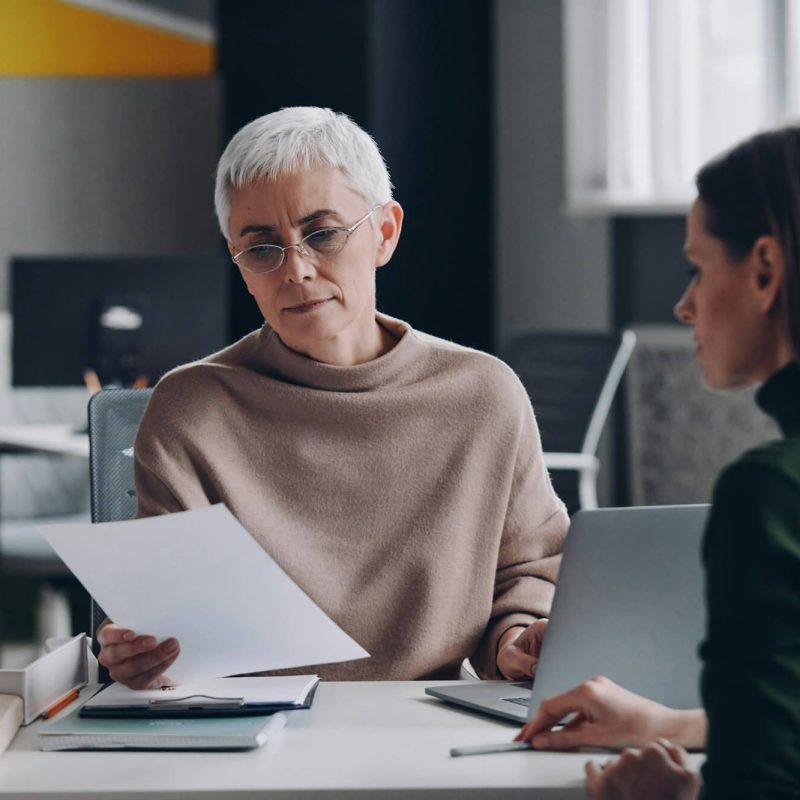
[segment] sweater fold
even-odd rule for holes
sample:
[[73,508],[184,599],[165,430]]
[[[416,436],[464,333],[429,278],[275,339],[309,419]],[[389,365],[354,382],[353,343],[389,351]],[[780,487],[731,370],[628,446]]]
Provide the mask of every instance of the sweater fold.
[[[369,659],[326,665],[304,665],[299,671],[315,671],[326,680],[456,678],[463,658],[472,658],[483,676],[495,677],[496,642],[508,626],[548,615],[567,522],[565,509],[553,491],[543,461],[537,426],[525,391],[509,367],[489,355],[422,334],[401,321],[379,314],[377,320],[398,339],[389,353],[353,368],[323,364],[291,351],[267,325],[223,351],[165,375],[153,393],[134,448],[139,517],[161,514],[222,502],[297,584],[339,625],[371,654]],[[248,608],[242,614],[280,613],[280,609]]]

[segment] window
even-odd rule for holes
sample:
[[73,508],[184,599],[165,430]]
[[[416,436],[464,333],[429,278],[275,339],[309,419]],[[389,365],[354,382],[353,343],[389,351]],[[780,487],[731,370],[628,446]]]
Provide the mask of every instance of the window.
[[794,119],[800,112],[800,0],[565,0],[565,54],[567,186],[568,205],[575,211],[682,212],[693,196],[693,176],[703,162],[750,134]]

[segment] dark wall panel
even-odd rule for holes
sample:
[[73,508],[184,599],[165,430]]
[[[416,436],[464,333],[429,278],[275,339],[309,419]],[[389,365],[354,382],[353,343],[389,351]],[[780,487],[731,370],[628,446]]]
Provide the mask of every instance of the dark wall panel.
[[[389,165],[398,198],[408,215],[396,257],[378,273],[378,303],[381,310],[409,321],[414,327],[469,345],[491,350],[493,265],[492,112],[491,1],[475,0],[467,4],[453,0],[336,0],[294,0],[290,3],[240,1],[219,3],[220,63],[226,98],[226,139],[255,116],[289,105],[324,105],[349,114],[375,137]],[[235,335],[243,335],[262,321],[249,295],[236,285],[231,316]]]
[[615,276],[614,315],[617,326],[644,324],[660,324],[677,323],[671,311],[686,287],[688,265],[683,256],[682,251],[685,235],[685,221],[683,217],[619,217],[614,220],[612,229]]
[[381,0],[373,4],[375,15],[373,63],[372,112],[373,130],[384,152],[396,186],[396,197],[409,214],[396,258],[378,274],[379,301],[384,311],[401,316],[428,332],[489,351],[492,345],[493,225],[492,104],[492,29],[489,3],[452,0],[405,0],[401,3]]

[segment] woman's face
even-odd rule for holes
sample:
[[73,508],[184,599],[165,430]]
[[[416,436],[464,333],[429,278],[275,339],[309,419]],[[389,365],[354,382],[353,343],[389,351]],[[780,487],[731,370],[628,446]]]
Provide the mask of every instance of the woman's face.
[[[341,253],[325,259],[304,256],[295,249],[288,250],[281,268],[267,274],[255,274],[242,270],[242,277],[267,322],[290,348],[327,363],[356,363],[361,351],[375,334],[375,269],[389,261],[399,236],[402,212],[396,203],[391,202],[379,208],[352,233]],[[230,252],[234,254],[258,244],[276,244],[282,246],[296,243],[316,230],[329,227],[349,227],[369,214],[370,208],[364,198],[351,189],[340,170],[323,167],[253,183],[230,193]]]
[[[782,278],[782,269],[779,275],[765,273],[761,261],[764,255],[757,242],[751,253],[736,261],[730,257],[722,241],[707,232],[705,224],[705,205],[697,198],[687,218],[685,254],[691,265],[689,285],[673,311],[678,319],[694,328],[696,355],[702,366],[704,382],[712,389],[729,389],[747,386],[764,380],[782,365],[775,363],[781,342],[780,324],[775,309],[778,291],[773,284]],[[764,295],[765,281],[772,283],[770,298]],[[772,237],[763,237],[770,247],[777,244]]]

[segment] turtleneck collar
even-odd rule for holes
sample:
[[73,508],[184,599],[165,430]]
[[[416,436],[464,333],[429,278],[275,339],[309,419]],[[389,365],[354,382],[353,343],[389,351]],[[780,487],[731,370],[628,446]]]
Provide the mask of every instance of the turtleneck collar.
[[800,435],[800,363],[792,361],[772,375],[761,387],[756,394],[756,400],[761,409],[776,420],[785,436]]
[[396,380],[413,366],[422,352],[421,342],[408,324],[378,312],[375,319],[398,339],[392,349],[375,359],[355,366],[337,366],[316,361],[287,347],[271,327],[265,323],[258,336],[258,349],[274,372],[288,382],[320,390],[347,392],[362,392],[384,387]]

